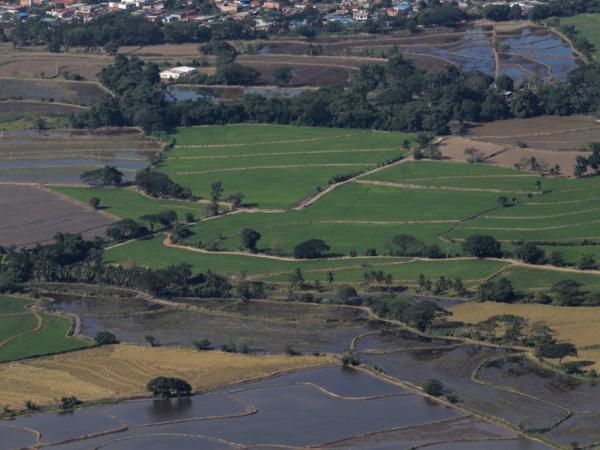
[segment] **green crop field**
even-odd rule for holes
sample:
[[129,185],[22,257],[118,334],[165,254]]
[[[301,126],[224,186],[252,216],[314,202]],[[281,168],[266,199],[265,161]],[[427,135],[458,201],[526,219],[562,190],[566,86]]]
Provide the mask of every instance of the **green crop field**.
[[94,188],[78,187],[52,186],[51,189],[80,201],[87,205],[93,196],[101,199],[101,209],[121,218],[127,218],[138,220],[140,216],[148,214],[154,214],[164,210],[173,210],[177,212],[179,220],[183,222],[187,213],[193,214],[195,218],[203,217],[206,213],[206,205],[194,202],[174,200],[156,199],[140,194],[132,190],[112,188]]
[[508,278],[512,283],[515,290],[521,292],[549,291],[554,283],[559,281],[568,279],[577,281],[583,284],[585,289],[598,292],[600,289],[600,276],[593,274],[564,272],[547,268],[542,268],[508,267],[506,270],[498,274],[495,278],[502,277]]
[[600,260],[600,245],[578,245],[574,246],[560,245],[548,245],[544,246],[539,246],[549,255],[553,252],[557,252],[561,253],[566,262],[574,265],[582,255],[593,255],[598,263]]
[[191,264],[195,271],[202,272],[209,270],[226,275],[230,275],[243,272],[251,276],[275,274],[282,272],[290,272],[297,268],[308,270],[334,269],[342,267],[366,267],[371,264],[404,262],[407,258],[353,258],[330,260],[309,260],[291,261],[263,258],[250,255],[241,255],[221,253],[203,253],[185,249],[165,247],[162,243],[161,236],[150,239],[141,240],[113,247],[105,252],[105,260],[110,263],[133,264],[155,268],[164,268],[170,265],[185,262]]
[[498,195],[512,195],[534,193],[539,189],[535,184],[538,179],[541,183],[540,190],[553,190],[561,187],[561,181],[554,179],[543,178],[535,174],[497,166],[480,164],[452,163],[433,161],[419,161],[404,164],[364,177],[365,180],[369,180],[416,186],[423,186],[439,188],[459,189],[493,191],[498,191]]
[[67,334],[71,327],[70,319],[39,312],[35,312],[26,308],[33,301],[4,296],[0,296],[0,362],[82,348],[89,346],[89,342],[76,338],[68,337]]
[[560,19],[561,25],[573,25],[578,33],[592,43],[595,49],[595,58],[600,61],[600,13],[594,14],[581,14],[570,17],[565,17]]
[[291,126],[278,126],[258,124],[241,124],[237,125],[215,126],[204,126],[179,129],[176,136],[178,145],[223,145],[238,144],[261,143],[273,141],[285,141],[299,139],[330,138],[342,135],[353,135],[360,134],[360,130],[349,130],[314,127],[306,128]]
[[390,257],[334,259],[326,260],[303,260],[295,261],[270,259],[249,255],[240,255],[220,253],[201,253],[179,248],[170,248],[163,245],[158,237],[151,239],[127,243],[108,250],[105,254],[105,260],[110,263],[133,264],[156,268],[163,268],[169,265],[184,262],[191,264],[195,271],[205,272],[209,269],[218,273],[229,275],[243,272],[255,279],[278,282],[287,280],[290,275],[297,267],[304,271],[307,280],[324,280],[327,271],[333,271],[337,282],[360,282],[365,271],[380,270],[391,274],[397,282],[403,281],[407,284],[415,284],[416,278],[422,273],[427,276],[434,277],[444,276],[454,278],[461,278],[471,284],[475,284],[492,275],[508,264],[501,261],[471,259],[424,261]]
[[[350,267],[333,270],[336,282],[356,283],[361,281],[364,273],[371,270],[382,271],[392,276],[395,283],[416,287],[419,274],[434,279],[442,276],[448,278],[460,278],[467,287],[474,287],[507,265],[508,263],[492,260],[461,259],[455,260],[407,261],[395,264],[383,263],[374,263],[367,266],[358,268]],[[305,278],[309,281],[318,280],[324,283],[325,275],[322,270],[313,272],[309,269],[304,271]],[[291,272],[259,279],[264,281],[281,282],[288,281]]]
[[[114,247],[104,253],[107,262],[162,268],[180,262],[190,263],[197,272],[210,270],[227,275],[245,273],[253,278],[276,282],[286,281],[296,267],[305,271],[307,280],[323,279],[325,271],[334,271],[338,282],[360,282],[364,271],[381,270],[392,275],[398,283],[412,285],[419,274],[460,278],[472,287],[505,267],[502,262],[469,260],[419,261],[388,257],[298,261],[231,253],[194,251],[203,248],[232,252],[241,250],[241,232],[246,227],[262,234],[257,246],[260,253],[291,255],[295,246],[308,239],[323,239],[330,247],[326,257],[370,254],[373,249],[380,255],[386,255],[388,241],[398,234],[408,234],[429,244],[435,243],[449,256],[461,256],[461,240],[473,234],[488,234],[507,242],[523,239],[554,241],[561,246],[544,246],[547,254],[555,250],[562,252],[567,262],[574,263],[583,254],[600,254],[594,245],[572,246],[573,241],[600,238],[599,176],[577,180],[541,177],[536,174],[492,165],[457,163],[441,161],[405,161],[337,187],[307,207],[272,212],[267,209],[285,207],[305,197],[340,169],[374,167],[377,161],[396,156],[413,141],[410,136],[395,133],[263,125],[234,125],[179,129],[175,135],[176,145],[168,151],[167,161],[159,169],[168,173],[177,181],[206,196],[213,181],[223,181],[226,195],[236,190],[246,193],[243,206],[257,206],[259,211],[236,213],[190,225],[191,234],[180,241],[190,249],[164,246],[162,235]],[[92,196],[99,197],[107,211],[120,217],[137,219],[142,215],[169,209],[177,210],[181,220],[190,211],[197,219],[205,216],[205,206],[200,203],[148,198],[128,189],[56,187],[57,191],[87,203]],[[509,267],[505,272],[520,290],[548,288],[555,281],[563,278],[565,273],[535,268],[536,280],[520,275],[532,269]],[[513,207],[502,207],[498,200],[501,195],[517,202]],[[598,285],[595,274],[576,274]],[[336,171],[332,173],[326,164],[335,164]]]
[[353,182],[339,188],[307,208],[283,213],[266,213],[240,214],[200,223],[192,228],[194,234],[186,240],[192,244],[218,242],[223,249],[240,249],[239,236],[243,228],[255,229],[263,235],[258,247],[262,249],[272,249],[276,243],[287,254],[300,242],[313,238],[323,239],[330,245],[332,254],[348,254],[352,249],[361,255],[368,248],[374,248],[382,252],[386,241],[398,234],[410,234],[429,242],[438,242],[437,235],[446,230],[463,218],[496,205],[497,193],[461,192],[458,197],[455,192],[440,190],[406,189],[384,186],[378,186]]
[[244,203],[263,208],[284,208],[297,203],[326,185],[332,176],[350,174],[375,168],[379,163],[397,158],[406,152],[405,147],[413,141],[413,137],[407,134],[354,130],[313,128],[266,125],[232,125],[230,126],[200,127],[180,129],[174,135],[176,146],[168,152],[167,160],[159,165],[158,170],[165,172],[176,182],[191,188],[197,196],[208,198],[212,182],[222,181],[224,190],[224,198],[235,192],[242,192],[245,196]]

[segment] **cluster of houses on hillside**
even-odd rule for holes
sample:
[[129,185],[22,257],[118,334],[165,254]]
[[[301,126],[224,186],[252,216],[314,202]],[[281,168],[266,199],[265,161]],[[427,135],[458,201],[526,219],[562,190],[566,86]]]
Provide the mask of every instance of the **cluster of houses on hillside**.
[[[194,9],[192,0],[187,0],[189,10],[184,8],[175,12],[166,10],[164,0],[117,0],[94,4],[83,3],[79,0],[19,0],[19,3],[0,3],[0,22],[11,22],[27,19],[31,8],[44,8],[47,16],[46,21],[88,21],[107,12],[122,11],[144,16],[151,21],[161,21],[165,23],[180,21],[207,23],[225,18],[237,20],[249,17],[255,19],[257,29],[267,30],[271,25],[270,13],[275,11],[284,16],[294,16],[309,5],[318,9],[323,14],[323,23],[338,23],[342,25],[352,24],[402,15],[409,16],[418,13],[421,2],[417,0],[393,0],[385,2],[385,6],[381,6],[380,2],[375,0],[339,0],[328,2],[314,3],[309,0],[214,0],[213,14],[203,14]],[[539,4],[539,0],[508,0],[508,4],[519,4],[525,13],[535,4]],[[461,8],[466,9],[473,7],[473,0],[445,0],[451,1]],[[487,2],[484,4],[493,4],[496,2]]]

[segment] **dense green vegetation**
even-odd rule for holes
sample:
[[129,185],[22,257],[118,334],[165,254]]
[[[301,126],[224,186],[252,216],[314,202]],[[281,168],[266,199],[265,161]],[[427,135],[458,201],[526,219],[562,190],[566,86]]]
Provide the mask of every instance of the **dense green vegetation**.
[[[100,75],[102,84],[117,95],[86,111],[72,117],[73,126],[84,127],[135,125],[143,127],[146,132],[166,131],[177,126],[234,123],[247,121],[347,128],[371,128],[394,131],[415,132],[425,130],[441,135],[462,127],[464,122],[482,122],[515,117],[525,118],[543,115],[593,114],[598,110],[594,99],[600,95],[599,67],[595,65],[584,66],[571,72],[567,81],[549,85],[535,91],[524,85],[509,100],[495,84],[493,77],[474,72],[464,73],[454,66],[448,65],[438,72],[429,72],[419,69],[398,54],[390,56],[386,65],[366,63],[353,78],[351,90],[340,86],[323,88],[316,91],[306,91],[293,98],[246,95],[242,105],[215,104],[208,100],[177,102],[166,102],[165,86],[160,83],[158,66],[133,57],[117,56],[113,65],[103,69]],[[228,54],[217,54],[217,58],[226,58]]]

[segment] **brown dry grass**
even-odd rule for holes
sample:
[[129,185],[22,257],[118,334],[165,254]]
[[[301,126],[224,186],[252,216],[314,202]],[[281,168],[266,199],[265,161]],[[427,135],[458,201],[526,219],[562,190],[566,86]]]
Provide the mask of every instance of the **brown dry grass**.
[[506,144],[513,145],[519,141],[527,143],[529,147],[539,150],[579,150],[593,140],[600,140],[600,123],[591,116],[568,116],[564,117],[554,116],[543,116],[534,118],[520,119],[500,120],[487,123],[471,128],[468,132],[467,137],[473,139],[499,144]]
[[[444,138],[440,145],[443,156],[451,160],[466,161],[464,150],[468,148],[474,148],[478,150],[486,157],[486,162],[512,168],[515,164],[520,163],[526,158],[534,157],[541,163],[551,167],[559,165],[564,176],[572,176],[578,155],[588,156],[586,152],[576,151],[568,151],[546,150],[537,148],[521,148],[513,145],[516,141],[521,140],[527,141],[527,138],[512,137],[508,134],[503,137],[499,137],[501,133],[508,133],[508,130],[495,129],[492,131],[500,134],[493,136],[478,137],[472,134],[467,137],[450,137]],[[570,139],[576,132],[569,133],[557,132],[561,139]],[[577,141],[573,139],[573,145],[582,146],[582,142]],[[534,140],[540,136],[531,135],[529,139]],[[497,121],[501,123],[510,121]],[[578,132],[580,136],[582,132]]]
[[440,145],[440,149],[444,157],[452,160],[463,161],[468,160],[465,156],[464,151],[469,148],[474,148],[478,150],[487,157],[505,150],[505,146],[497,144],[482,142],[461,137],[445,137]]
[[548,168],[556,165],[560,165],[563,175],[570,176],[573,174],[576,163],[576,159],[578,155],[589,156],[584,152],[565,152],[513,147],[511,147],[504,152],[497,154],[488,160],[501,166],[512,167],[516,163],[520,162],[525,158],[535,157],[537,161],[547,164]]
[[[557,339],[572,342],[578,347],[584,347],[600,344],[600,336],[597,332],[600,328],[600,308],[586,307],[562,307],[549,305],[527,304],[507,304],[490,302],[478,303],[469,302],[449,308],[453,313],[452,319],[470,323],[475,323],[486,319],[494,315],[511,314],[520,316],[529,320],[531,324],[544,323],[557,332]],[[600,349],[596,350],[579,350],[579,358],[596,361],[596,368],[600,369]]]
[[219,351],[202,352],[176,347],[150,347],[120,344],[75,352],[23,362],[8,363],[0,366],[0,404],[22,409],[25,401],[29,399],[41,405],[51,404],[61,397],[73,395],[82,400],[113,399],[146,395],[145,385],[152,378],[160,375],[180,377],[190,382],[195,390],[204,390],[252,379],[256,379],[289,370],[328,364],[335,360],[328,357],[273,355],[258,356],[226,353]]

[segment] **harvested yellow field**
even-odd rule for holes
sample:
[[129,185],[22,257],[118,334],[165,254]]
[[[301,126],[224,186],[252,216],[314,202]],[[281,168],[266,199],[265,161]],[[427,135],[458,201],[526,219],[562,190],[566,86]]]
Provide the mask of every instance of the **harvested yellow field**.
[[449,308],[453,313],[453,319],[469,323],[475,323],[486,319],[494,315],[511,314],[523,317],[529,320],[530,324],[543,323],[555,330],[557,334],[557,339],[571,341],[579,347],[600,344],[600,308],[586,307],[562,307],[549,305],[527,304],[509,304],[490,302],[482,303],[466,303]]
[[197,390],[209,389],[242,381],[273,375],[283,371],[328,364],[334,362],[334,358],[309,356],[268,355],[257,356],[210,351],[202,352],[182,348],[166,347],[150,347],[121,344],[90,349],[24,362],[17,362],[0,365],[0,407],[8,405],[14,408],[22,408],[25,400],[31,400],[38,404],[50,404],[65,396],[75,396],[84,401],[119,398],[146,395],[145,384],[155,376],[171,376],[185,379]]
[[[600,344],[600,308],[588,307],[562,307],[549,305],[527,304],[509,304],[490,302],[482,303],[466,303],[449,308],[453,313],[453,319],[469,323],[474,323],[482,321],[494,315],[511,314],[523,317],[529,320],[530,324],[544,323],[557,332],[557,339],[572,342],[579,348]],[[582,350],[578,350],[580,359],[592,360],[598,362],[596,367],[600,369],[600,350]]]

